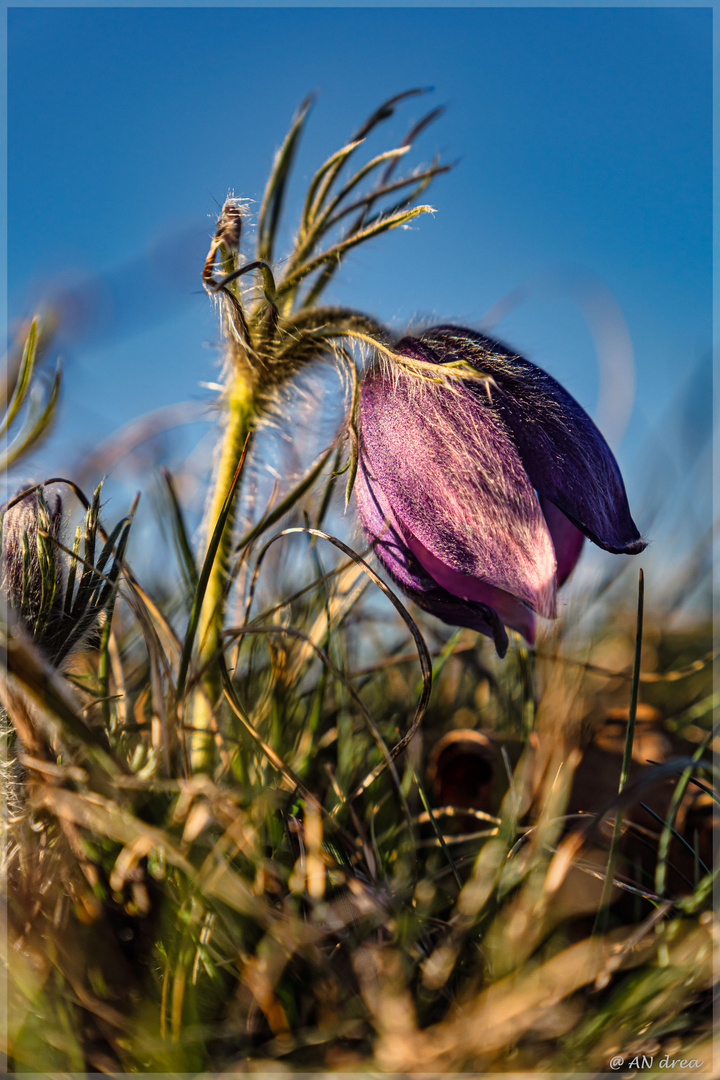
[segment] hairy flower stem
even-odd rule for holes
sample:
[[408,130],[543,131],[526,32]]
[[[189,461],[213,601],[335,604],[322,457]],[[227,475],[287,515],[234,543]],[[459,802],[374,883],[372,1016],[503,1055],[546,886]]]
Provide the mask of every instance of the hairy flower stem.
[[[198,695],[193,712],[194,731],[191,743],[191,761],[193,772],[210,772],[215,758],[214,717],[222,692],[218,655],[221,648],[227,585],[236,506],[231,505],[210,574],[202,606],[198,634],[200,667],[204,669],[204,695]],[[248,436],[252,430],[256,413],[255,383],[249,370],[245,368],[231,372],[226,401],[226,423],[207,516],[209,541],[222,510]]]

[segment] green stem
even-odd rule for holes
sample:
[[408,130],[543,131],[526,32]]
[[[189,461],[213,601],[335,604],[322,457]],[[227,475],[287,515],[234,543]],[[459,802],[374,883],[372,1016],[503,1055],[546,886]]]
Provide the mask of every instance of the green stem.
[[[223,692],[217,657],[221,648],[227,583],[235,517],[235,506],[231,505],[209,576],[201,610],[198,633],[200,667],[205,669],[204,686],[206,697],[198,696],[193,712],[193,725],[196,729],[192,739],[191,761],[194,773],[211,771],[214,759],[213,716]],[[231,486],[248,436],[252,430],[256,408],[254,380],[246,369],[232,373],[226,405],[227,419],[207,517],[207,534],[209,543]]]

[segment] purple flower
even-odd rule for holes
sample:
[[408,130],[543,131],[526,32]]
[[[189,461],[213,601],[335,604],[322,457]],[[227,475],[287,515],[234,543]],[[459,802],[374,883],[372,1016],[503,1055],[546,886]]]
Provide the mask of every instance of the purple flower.
[[[631,517],[622,478],[613,454],[596,426],[574,399],[550,375],[496,341],[471,330],[441,325],[415,338],[406,336],[395,349],[401,361],[376,360],[362,383],[358,414],[358,466],[355,489],[361,519],[376,554],[392,578],[417,604],[451,625],[466,626],[492,637],[501,657],[507,649],[506,625],[534,642],[535,616],[556,617],[556,591],[575,566],[585,537],[613,553],[638,553],[646,547]],[[461,363],[489,379],[460,379],[447,376]]]

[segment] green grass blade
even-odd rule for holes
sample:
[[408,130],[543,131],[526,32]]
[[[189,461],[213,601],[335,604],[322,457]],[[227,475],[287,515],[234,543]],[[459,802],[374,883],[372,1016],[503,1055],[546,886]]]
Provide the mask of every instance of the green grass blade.
[[69,616],[72,610],[73,602],[73,595],[75,588],[75,582],[77,570],[81,536],[82,535],[80,526],[77,526],[76,533],[69,565],[67,581],[65,591],[65,596],[63,608],[64,614]]
[[16,382],[4,417],[0,423],[0,436],[5,434],[17,415],[28,393],[33,373],[36,355],[38,338],[38,319],[34,316],[23,351],[22,358]]
[[49,432],[51,424],[55,416],[56,407],[61,383],[62,373],[62,365],[58,364],[49,396],[45,405],[39,413],[34,409],[32,400],[27,421],[13,442],[0,457],[0,470],[6,470],[31,448],[36,448]]
[[84,614],[96,584],[94,564],[96,539],[98,528],[98,523],[102,482],[94,490],[92,501],[87,510],[83,537],[84,545],[84,555],[83,568],[74,605],[72,611],[73,618],[78,619]]
[[[710,873],[709,869],[700,858],[697,852],[679,832],[673,827],[670,828],[671,834],[676,840],[697,862],[698,867],[702,869],[705,874]],[[640,803],[641,807],[660,824],[665,827],[666,821],[649,806],[645,803]]]
[[198,573],[194,554],[188,536],[183,513],[177,495],[173,478],[168,469],[162,468],[162,475],[167,492],[170,506],[174,539],[179,558],[180,566],[188,593],[192,595],[196,592],[198,581]]
[[664,895],[667,876],[667,860],[674,822],[681,802],[692,776],[693,772],[705,751],[717,733],[717,724],[698,746],[683,770],[677,783],[669,804],[663,828],[658,845],[658,858],[655,879],[655,890],[660,895]]

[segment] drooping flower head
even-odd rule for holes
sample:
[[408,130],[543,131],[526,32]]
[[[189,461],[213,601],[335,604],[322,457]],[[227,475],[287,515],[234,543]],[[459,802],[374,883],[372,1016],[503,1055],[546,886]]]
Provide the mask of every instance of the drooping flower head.
[[[361,520],[378,557],[392,577],[416,603],[452,625],[466,626],[492,637],[501,656],[507,648],[506,626],[518,631],[532,644],[536,616],[556,617],[556,591],[576,564],[585,537],[613,553],[638,553],[646,547],[631,516],[623,482],[616,460],[594,422],[553,377],[500,343],[472,330],[442,325],[398,343],[395,362],[377,359],[362,382],[358,412],[358,466],[355,488]],[[472,378],[457,378],[463,367]]]

